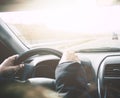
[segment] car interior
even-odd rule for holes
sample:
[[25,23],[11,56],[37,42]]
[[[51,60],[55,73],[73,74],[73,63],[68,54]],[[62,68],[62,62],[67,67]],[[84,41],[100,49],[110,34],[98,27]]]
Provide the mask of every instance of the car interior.
[[[26,81],[34,85],[42,85],[51,89],[55,91],[55,73],[56,65],[57,67],[59,61],[62,56],[63,51],[51,48],[42,47],[35,48],[31,48],[26,45],[23,41],[21,41],[14,31],[1,19],[0,22],[0,62],[2,63],[3,60],[10,56],[15,54],[19,54],[20,55],[16,61],[15,63],[18,64],[22,63],[26,64],[24,69],[19,71],[14,77],[14,79],[22,81]],[[108,49],[107,45],[104,49],[100,50],[101,49],[87,49],[77,50],[76,52],[81,61],[81,63],[85,70],[90,93],[91,93],[92,97],[93,98],[120,98],[120,49],[114,48],[116,49],[110,48]],[[119,38],[116,34],[115,37],[116,35],[118,39],[110,37],[116,44],[116,40],[119,40]],[[0,8],[3,11],[9,10],[4,5],[3,8]],[[7,5],[10,3],[5,3],[3,4]],[[110,44],[109,40],[107,44]],[[104,43],[104,39],[102,42]],[[78,49],[75,47],[74,47],[74,48]]]

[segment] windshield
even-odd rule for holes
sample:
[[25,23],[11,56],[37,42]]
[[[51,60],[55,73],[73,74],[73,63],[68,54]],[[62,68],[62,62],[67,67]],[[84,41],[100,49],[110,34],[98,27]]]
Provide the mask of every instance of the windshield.
[[60,2],[56,2],[53,0],[55,2],[53,3],[49,2],[49,4],[47,1],[47,8],[45,4],[43,5],[44,7],[39,8],[39,10],[18,11],[10,12],[2,12],[0,13],[0,17],[9,25],[16,34],[28,47],[32,48],[39,47],[43,47],[54,48],[62,50],[64,49],[71,48],[71,49],[76,48],[77,50],[86,49],[109,49],[107,48],[113,49],[120,48],[120,43],[119,39],[120,31],[120,18],[119,20],[120,14],[120,7],[119,5],[109,6],[101,6],[96,3],[96,0],[77,0],[68,2],[68,0],[63,1],[63,0]]

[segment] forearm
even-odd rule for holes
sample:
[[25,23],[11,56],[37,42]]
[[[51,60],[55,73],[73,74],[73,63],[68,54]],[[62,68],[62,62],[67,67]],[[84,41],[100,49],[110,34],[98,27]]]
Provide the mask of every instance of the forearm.
[[82,66],[83,65],[78,64],[80,63],[74,62],[65,62],[67,63],[63,63],[59,65],[58,66],[56,69],[56,89],[60,95],[61,95],[65,98],[88,98],[86,97],[85,96],[86,91],[87,93],[87,83],[84,70]]

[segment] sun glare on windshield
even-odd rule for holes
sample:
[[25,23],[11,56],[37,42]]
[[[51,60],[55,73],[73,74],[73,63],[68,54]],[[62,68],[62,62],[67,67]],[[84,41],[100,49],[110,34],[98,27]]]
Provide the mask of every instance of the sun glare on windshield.
[[[68,32],[75,32],[86,33],[107,32],[113,32],[118,29],[119,29],[120,23],[120,19],[119,21],[120,14],[118,13],[120,10],[120,8],[118,7],[112,7],[104,8],[106,7],[101,8],[97,6],[96,1],[97,0],[75,0],[74,2],[70,1],[69,4],[67,0],[66,0],[63,5],[61,0],[61,7],[60,5],[57,7],[53,5],[53,6],[50,6],[51,5],[52,5],[50,2],[49,6],[43,9],[40,9],[36,11],[30,11],[14,12],[4,13],[0,16],[9,22],[15,24],[41,24],[53,30],[56,30]],[[57,1],[55,4],[58,5]]]
[[[47,1],[46,3],[43,1],[44,2],[39,3],[41,7],[40,8],[36,10],[22,11],[6,12],[0,13],[0,17],[8,24],[13,25],[20,31],[22,36],[26,38],[30,44],[39,43],[46,41],[49,42],[54,41],[65,40],[82,40],[84,39],[85,41],[91,39],[98,37],[98,35],[102,34],[102,37],[104,37],[108,36],[108,33],[111,33],[110,37],[111,35],[112,37],[112,33],[115,32],[119,33],[120,31],[120,18],[119,20],[120,14],[120,8],[119,6],[115,6],[111,7],[110,6],[106,7],[103,7],[97,6],[97,4],[96,0],[59,0],[61,1],[51,0],[55,2],[47,2],[49,1],[47,0],[44,1]],[[42,0],[38,1],[40,2]],[[36,41],[37,39],[37,43]]]

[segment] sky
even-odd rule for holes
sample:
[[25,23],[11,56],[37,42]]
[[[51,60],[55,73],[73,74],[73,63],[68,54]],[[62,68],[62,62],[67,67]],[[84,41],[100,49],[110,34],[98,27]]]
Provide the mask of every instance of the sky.
[[[37,2],[32,3],[29,3],[27,6],[23,5],[22,6],[23,8],[29,6],[34,8],[35,7],[31,5],[35,5],[39,7],[39,12],[38,9],[33,11],[25,11],[5,13],[1,13],[0,16],[9,22],[18,23],[30,24],[31,23],[38,23],[46,26],[51,29],[58,30],[63,30],[67,32],[107,32],[120,32],[120,18],[119,20],[120,14],[120,6],[110,6],[104,7],[106,6],[101,7],[97,5],[96,0],[35,0]],[[39,4],[38,2],[39,1]]]

